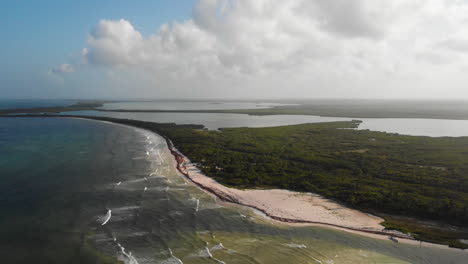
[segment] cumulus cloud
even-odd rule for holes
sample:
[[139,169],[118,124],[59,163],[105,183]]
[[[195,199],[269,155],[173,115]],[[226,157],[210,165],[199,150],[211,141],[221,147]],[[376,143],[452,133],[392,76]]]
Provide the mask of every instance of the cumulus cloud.
[[298,96],[312,96],[316,94],[331,97],[355,95],[386,95],[390,92],[415,95],[421,92],[438,93],[435,85],[449,80],[455,89],[466,80],[457,71],[468,66],[468,58],[459,58],[453,51],[468,52],[468,42],[465,37],[468,32],[468,5],[466,1],[426,0],[282,0],[198,0],[193,7],[193,17],[189,20],[162,25],[153,35],[144,36],[127,20],[101,20],[89,35],[82,56],[83,62],[125,71],[145,73],[153,77],[159,86],[181,86],[194,81],[206,82],[207,90],[226,85],[226,80],[230,80],[233,86],[242,86],[278,94],[288,94],[281,86],[290,85],[289,91]]

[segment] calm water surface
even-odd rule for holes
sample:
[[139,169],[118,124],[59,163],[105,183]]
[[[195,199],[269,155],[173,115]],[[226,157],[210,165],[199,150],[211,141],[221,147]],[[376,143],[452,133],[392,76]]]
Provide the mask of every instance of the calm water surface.
[[148,102],[128,102],[106,103],[100,108],[105,109],[121,109],[144,110],[215,110],[238,109],[251,109],[270,108],[275,106],[290,105],[292,104],[273,103],[263,102],[228,102],[206,101],[207,102],[199,101],[152,101]]
[[109,117],[133,119],[152,122],[186,124],[201,124],[209,129],[214,130],[219,128],[238,127],[267,127],[308,123],[346,121],[355,119],[364,121],[358,128],[393,133],[397,133],[406,135],[440,137],[447,136],[453,137],[468,136],[468,120],[419,119],[401,118],[356,118],[334,117],[326,117],[307,115],[276,115],[258,116],[242,114],[208,113],[142,113],[120,112],[77,111],[65,113],[70,114],[93,116],[104,116]]
[[10,119],[0,119],[0,203],[2,207],[0,214],[0,253],[5,263],[94,263],[95,258],[81,256],[90,247],[127,263],[349,263],[466,263],[467,253],[461,250],[437,249],[399,244],[384,240],[377,240],[326,228],[312,227],[290,227],[274,225],[253,211],[237,207],[221,206],[210,196],[188,182],[175,168],[175,162],[164,140],[156,134],[123,126],[93,121],[61,118],[42,119],[38,118]]
[[29,108],[42,107],[63,106],[67,106],[76,103],[76,101],[74,100],[42,99],[10,99],[6,100],[4,99],[0,99],[0,109],[21,108]]

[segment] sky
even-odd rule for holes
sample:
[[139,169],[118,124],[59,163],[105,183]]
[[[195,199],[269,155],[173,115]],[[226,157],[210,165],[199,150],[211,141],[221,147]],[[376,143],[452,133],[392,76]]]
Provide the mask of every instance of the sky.
[[236,99],[251,98],[293,99],[340,98],[429,99],[468,99],[468,0],[462,0],[244,0],[213,0],[149,1],[102,0],[60,1],[56,0],[28,1],[5,1],[0,2],[0,98],[154,99],[175,98],[193,99],[214,98]]

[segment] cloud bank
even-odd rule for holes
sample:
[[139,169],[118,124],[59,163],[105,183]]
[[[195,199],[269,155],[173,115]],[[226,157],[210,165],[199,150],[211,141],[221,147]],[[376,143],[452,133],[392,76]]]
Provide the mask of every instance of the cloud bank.
[[[194,6],[192,19],[163,25],[153,35],[144,36],[127,20],[101,20],[89,35],[86,46],[82,51],[82,61],[87,64],[102,67],[111,71],[110,77],[117,84],[138,87],[142,93],[157,96],[185,96],[285,97],[461,97],[468,98],[468,93],[464,87],[468,79],[464,73],[468,68],[468,2],[460,0],[295,0],[198,0]],[[61,65],[56,72],[67,72],[67,67]]]

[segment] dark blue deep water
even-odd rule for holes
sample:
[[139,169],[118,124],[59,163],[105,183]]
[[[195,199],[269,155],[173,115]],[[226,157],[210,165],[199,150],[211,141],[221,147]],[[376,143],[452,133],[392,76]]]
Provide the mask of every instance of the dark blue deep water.
[[[132,154],[132,149],[138,148],[138,143],[128,144],[133,141],[138,141],[142,136],[125,127],[84,120],[59,118],[0,118],[0,263],[104,263],[105,258],[100,258],[84,240],[84,236],[95,222],[95,215],[106,211],[105,198],[95,190],[99,184],[110,181],[110,178],[136,171],[146,166],[144,162],[136,163],[124,163]],[[126,146],[118,152],[119,146]]]
[[74,104],[76,102],[73,100],[69,100],[49,99],[0,99],[0,109],[23,108],[47,107],[60,106],[66,106]]

